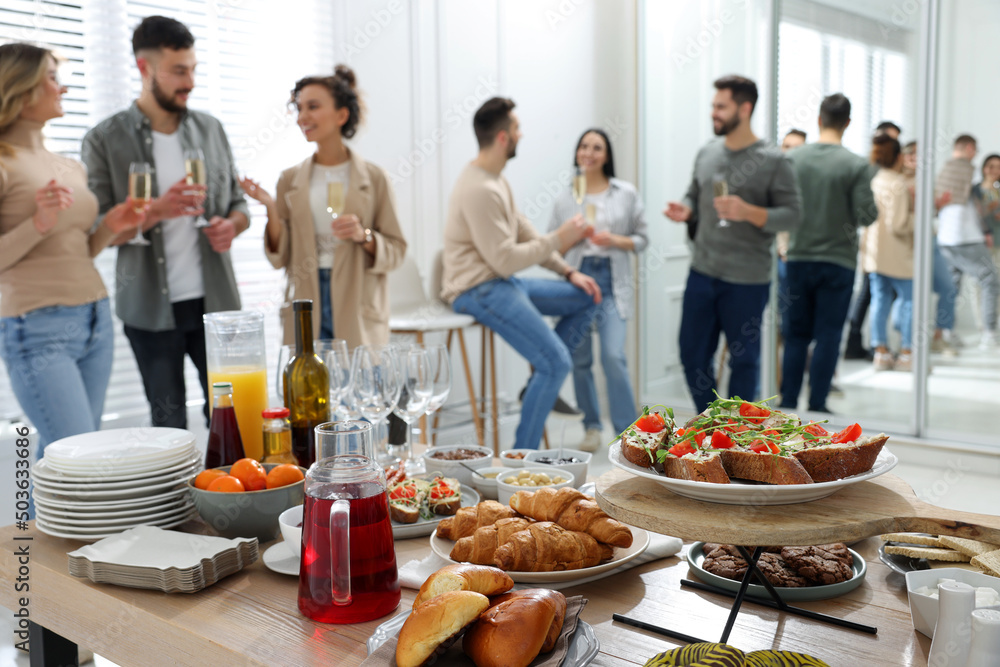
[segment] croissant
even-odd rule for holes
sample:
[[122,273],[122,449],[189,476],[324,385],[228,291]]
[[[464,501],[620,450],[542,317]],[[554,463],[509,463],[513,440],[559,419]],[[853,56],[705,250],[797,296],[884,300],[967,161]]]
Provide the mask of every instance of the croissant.
[[499,546],[508,540],[511,535],[526,528],[533,521],[522,517],[500,519],[494,524],[478,528],[472,536],[462,538],[457,541],[450,554],[452,560],[462,562],[469,562],[482,565],[493,565],[496,552]]
[[601,510],[596,503],[587,496],[572,487],[565,487],[560,489],[542,488],[536,491],[517,491],[510,500],[510,506],[519,513],[539,521],[551,521],[568,530],[587,533],[599,542],[625,548],[631,547],[633,537],[630,529]]
[[485,500],[474,506],[460,508],[455,516],[441,520],[437,528],[437,536],[454,541],[470,536],[479,528],[496,522],[504,518],[516,517],[517,513],[511,508],[493,500]]
[[537,522],[530,524],[527,528],[512,535],[497,549],[494,564],[501,569],[513,571],[542,572],[579,569],[598,565],[602,561],[611,559],[613,550],[611,546],[599,543],[587,533],[566,530],[552,522]]

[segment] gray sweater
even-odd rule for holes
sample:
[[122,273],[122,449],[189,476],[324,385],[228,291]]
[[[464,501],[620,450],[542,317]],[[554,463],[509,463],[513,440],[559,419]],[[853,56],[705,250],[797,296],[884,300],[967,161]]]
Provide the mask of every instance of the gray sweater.
[[[692,216],[696,225],[691,269],[708,276],[738,284],[765,284],[769,282],[771,269],[771,246],[776,232],[794,230],[801,222],[801,199],[791,164],[780,151],[761,140],[740,151],[731,151],[724,146],[724,138],[709,143],[701,149],[696,157],[692,181],[682,203],[692,208]],[[739,196],[747,203],[769,209],[766,224],[760,229],[745,221],[731,221],[727,227],[721,227],[713,203],[713,180],[717,173],[726,175],[730,194]]]

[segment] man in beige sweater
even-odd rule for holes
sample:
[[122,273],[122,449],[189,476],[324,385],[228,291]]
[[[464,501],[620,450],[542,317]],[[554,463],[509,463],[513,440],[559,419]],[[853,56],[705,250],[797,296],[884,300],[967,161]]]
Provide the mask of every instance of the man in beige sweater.
[[[445,230],[442,298],[453,304],[454,311],[473,315],[479,322],[495,331],[536,369],[523,396],[521,420],[516,432],[515,447],[536,449],[562,383],[572,368],[571,353],[589,330],[601,296],[595,280],[569,266],[558,254],[584,238],[590,230],[579,214],[552,232],[542,237],[516,207],[509,184],[501,174],[508,160],[515,156],[520,131],[512,100],[492,97],[477,110],[473,122],[480,152],[459,176],[451,196]],[[566,281],[516,278],[513,274],[538,263],[562,276]],[[543,314],[561,318],[554,331],[544,322]]]

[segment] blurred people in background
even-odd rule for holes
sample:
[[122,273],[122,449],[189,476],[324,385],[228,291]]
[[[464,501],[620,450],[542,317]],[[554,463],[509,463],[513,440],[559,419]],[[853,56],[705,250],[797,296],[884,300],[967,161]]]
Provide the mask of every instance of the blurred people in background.
[[0,46],[0,305],[0,356],[4,360],[14,394],[26,416],[39,432],[36,453],[40,459],[47,444],[68,436],[99,430],[113,359],[113,326],[107,291],[92,259],[119,233],[136,228],[144,218],[144,208],[129,200],[109,209],[98,225],[98,198],[87,188],[86,171],[80,163],[50,152],[44,147],[43,130],[47,121],[64,116],[62,97],[68,89],[59,82],[57,61],[51,51],[26,43],[10,43]]
[[797,409],[810,344],[815,341],[809,369],[810,388],[808,410],[816,412],[830,412],[826,401],[839,356],[841,338],[851,298],[858,255],[858,228],[873,224],[877,214],[871,188],[871,174],[868,162],[842,146],[843,133],[850,124],[851,104],[845,95],[838,93],[825,97],[820,107],[818,141],[788,152],[801,193],[803,213],[801,225],[791,231],[781,305],[788,305],[782,315],[784,349],[781,384],[782,408]]
[[[887,133],[874,136],[871,161],[880,167],[871,183],[878,214],[875,224],[865,229],[862,234],[861,249],[863,269],[869,274],[872,299],[872,309],[870,321],[875,370],[889,370],[910,371],[912,367],[912,297],[914,214],[910,204],[910,195],[899,142]],[[898,356],[894,358],[888,347],[888,322],[894,299],[899,301],[897,323],[902,339]]]
[[[389,303],[387,274],[402,264],[407,247],[397,217],[393,192],[385,171],[348,148],[342,140],[352,138],[362,120],[362,107],[353,70],[338,64],[333,75],[307,77],[295,82],[290,101],[297,113],[297,122],[307,140],[316,144],[316,151],[301,163],[284,170],[279,178],[274,196],[250,178],[240,180],[244,193],[265,205],[268,219],[265,231],[265,254],[273,266],[286,271],[285,303],[281,310],[285,345],[294,343],[294,324],[290,307],[293,299],[313,299],[321,316],[313,319],[315,339],[345,339],[350,350],[360,345],[387,344],[389,340]],[[335,218],[329,209],[328,192],[331,183],[339,183],[339,211]]]
[[976,140],[972,136],[966,134],[958,136],[953,145],[952,158],[945,163],[938,174],[935,185],[935,197],[948,196],[949,202],[939,210],[937,239],[943,254],[950,264],[954,282],[958,290],[963,273],[977,280],[980,288],[980,323],[982,330],[980,345],[983,349],[994,349],[1000,342],[997,332],[998,297],[1000,297],[1000,277],[987,244],[993,238],[984,232],[984,223],[972,194],[973,162],[977,149]]
[[[542,237],[516,207],[511,187],[501,173],[508,161],[514,157],[521,134],[513,100],[497,97],[487,100],[474,114],[473,125],[479,147],[478,156],[461,171],[451,195],[445,228],[441,298],[450,303],[456,312],[471,314],[479,322],[496,332],[535,368],[523,397],[520,423],[516,429],[515,448],[538,449],[546,419],[556,401],[561,384],[572,368],[572,353],[589,333],[597,305],[601,303],[601,290],[593,278],[569,266],[558,253],[567,251],[592,231],[579,214]],[[565,281],[514,277],[516,272],[538,264],[560,275]],[[554,332],[543,319],[545,315],[560,317]]]
[[[606,381],[611,420],[615,433],[622,433],[637,417],[625,350],[627,321],[632,315],[635,287],[631,266],[631,254],[641,252],[649,243],[642,201],[633,185],[615,178],[613,151],[609,138],[603,130],[594,128],[583,132],[576,147],[574,164],[582,170],[586,180],[586,190],[582,205],[587,223],[595,225],[592,237],[578,242],[563,254],[568,264],[593,278],[601,290],[602,300],[595,316],[594,325],[600,337],[601,362]],[[592,369],[593,361],[592,335],[587,334],[573,353],[573,378],[577,405],[582,410],[586,435],[579,449],[594,451],[602,444],[600,411]],[[565,222],[579,215],[581,208],[574,199],[571,189],[566,189],[556,200],[549,227],[551,233]]]
[[993,257],[994,265],[1000,267],[1000,211],[1000,155],[990,154],[984,159],[981,170],[981,181],[973,186],[972,194],[982,221],[986,244],[990,249]]
[[755,136],[749,124],[758,96],[757,85],[750,79],[735,75],[720,78],[713,83],[717,91],[712,102],[713,132],[719,137],[702,148],[696,157],[692,180],[682,202],[669,202],[664,214],[673,221],[686,223],[693,242],[693,255],[683,301],[679,346],[688,386],[699,413],[715,398],[716,380],[713,363],[721,332],[725,333],[729,352],[730,382],[727,394],[754,401],[758,393],[762,315],[769,296],[772,245],[776,232],[793,230],[801,222],[801,201],[791,164],[779,150]]
[[[778,258],[778,274],[779,284],[785,279],[785,262],[787,255],[789,236],[789,232],[779,232],[776,236],[776,246]],[[784,137],[781,144],[781,152],[786,153],[792,149],[796,148],[805,144],[807,136],[806,132],[802,130],[793,128]]]
[[885,134],[894,139],[898,140],[901,133],[901,129],[898,125],[891,121],[882,121],[876,126],[875,133],[875,137],[881,134]]
[[806,142],[807,135],[805,131],[792,128],[794,129],[790,129],[783,139],[781,145],[782,152],[786,152],[790,150],[804,145]]
[[[192,34],[181,22],[162,16],[145,17],[133,33],[132,45],[142,82],[141,96],[128,108],[104,120],[85,135],[81,156],[88,169],[88,184],[97,196],[102,214],[128,197],[130,163],[143,162],[152,166],[152,200],[143,227],[148,245],[122,244],[127,238],[118,237],[115,307],[134,354],[150,407],[152,425],[187,428],[187,397],[184,376],[185,355],[195,364],[205,399],[203,411],[207,425],[211,398],[207,383],[207,365],[203,314],[242,307],[229,251],[234,238],[249,227],[249,212],[238,183],[230,145],[220,122],[209,114],[188,109],[188,99],[194,87],[197,62]],[[187,183],[185,151],[202,150],[206,173],[211,177],[208,187]],[[204,214],[210,225],[199,230],[193,217]]]

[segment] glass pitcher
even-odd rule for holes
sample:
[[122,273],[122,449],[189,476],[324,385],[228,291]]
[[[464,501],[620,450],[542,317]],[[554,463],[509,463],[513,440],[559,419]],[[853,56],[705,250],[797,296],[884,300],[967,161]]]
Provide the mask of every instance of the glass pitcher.
[[307,617],[323,623],[356,623],[379,618],[393,611],[400,602],[400,592],[384,471],[376,462],[366,456],[347,454],[322,459],[312,465],[306,474],[298,600],[299,610]]
[[233,390],[233,403],[246,456],[259,461],[263,456],[262,413],[268,406],[266,371],[266,361],[263,313],[248,311],[224,311],[203,315],[204,322],[209,386],[216,382],[231,382]]

